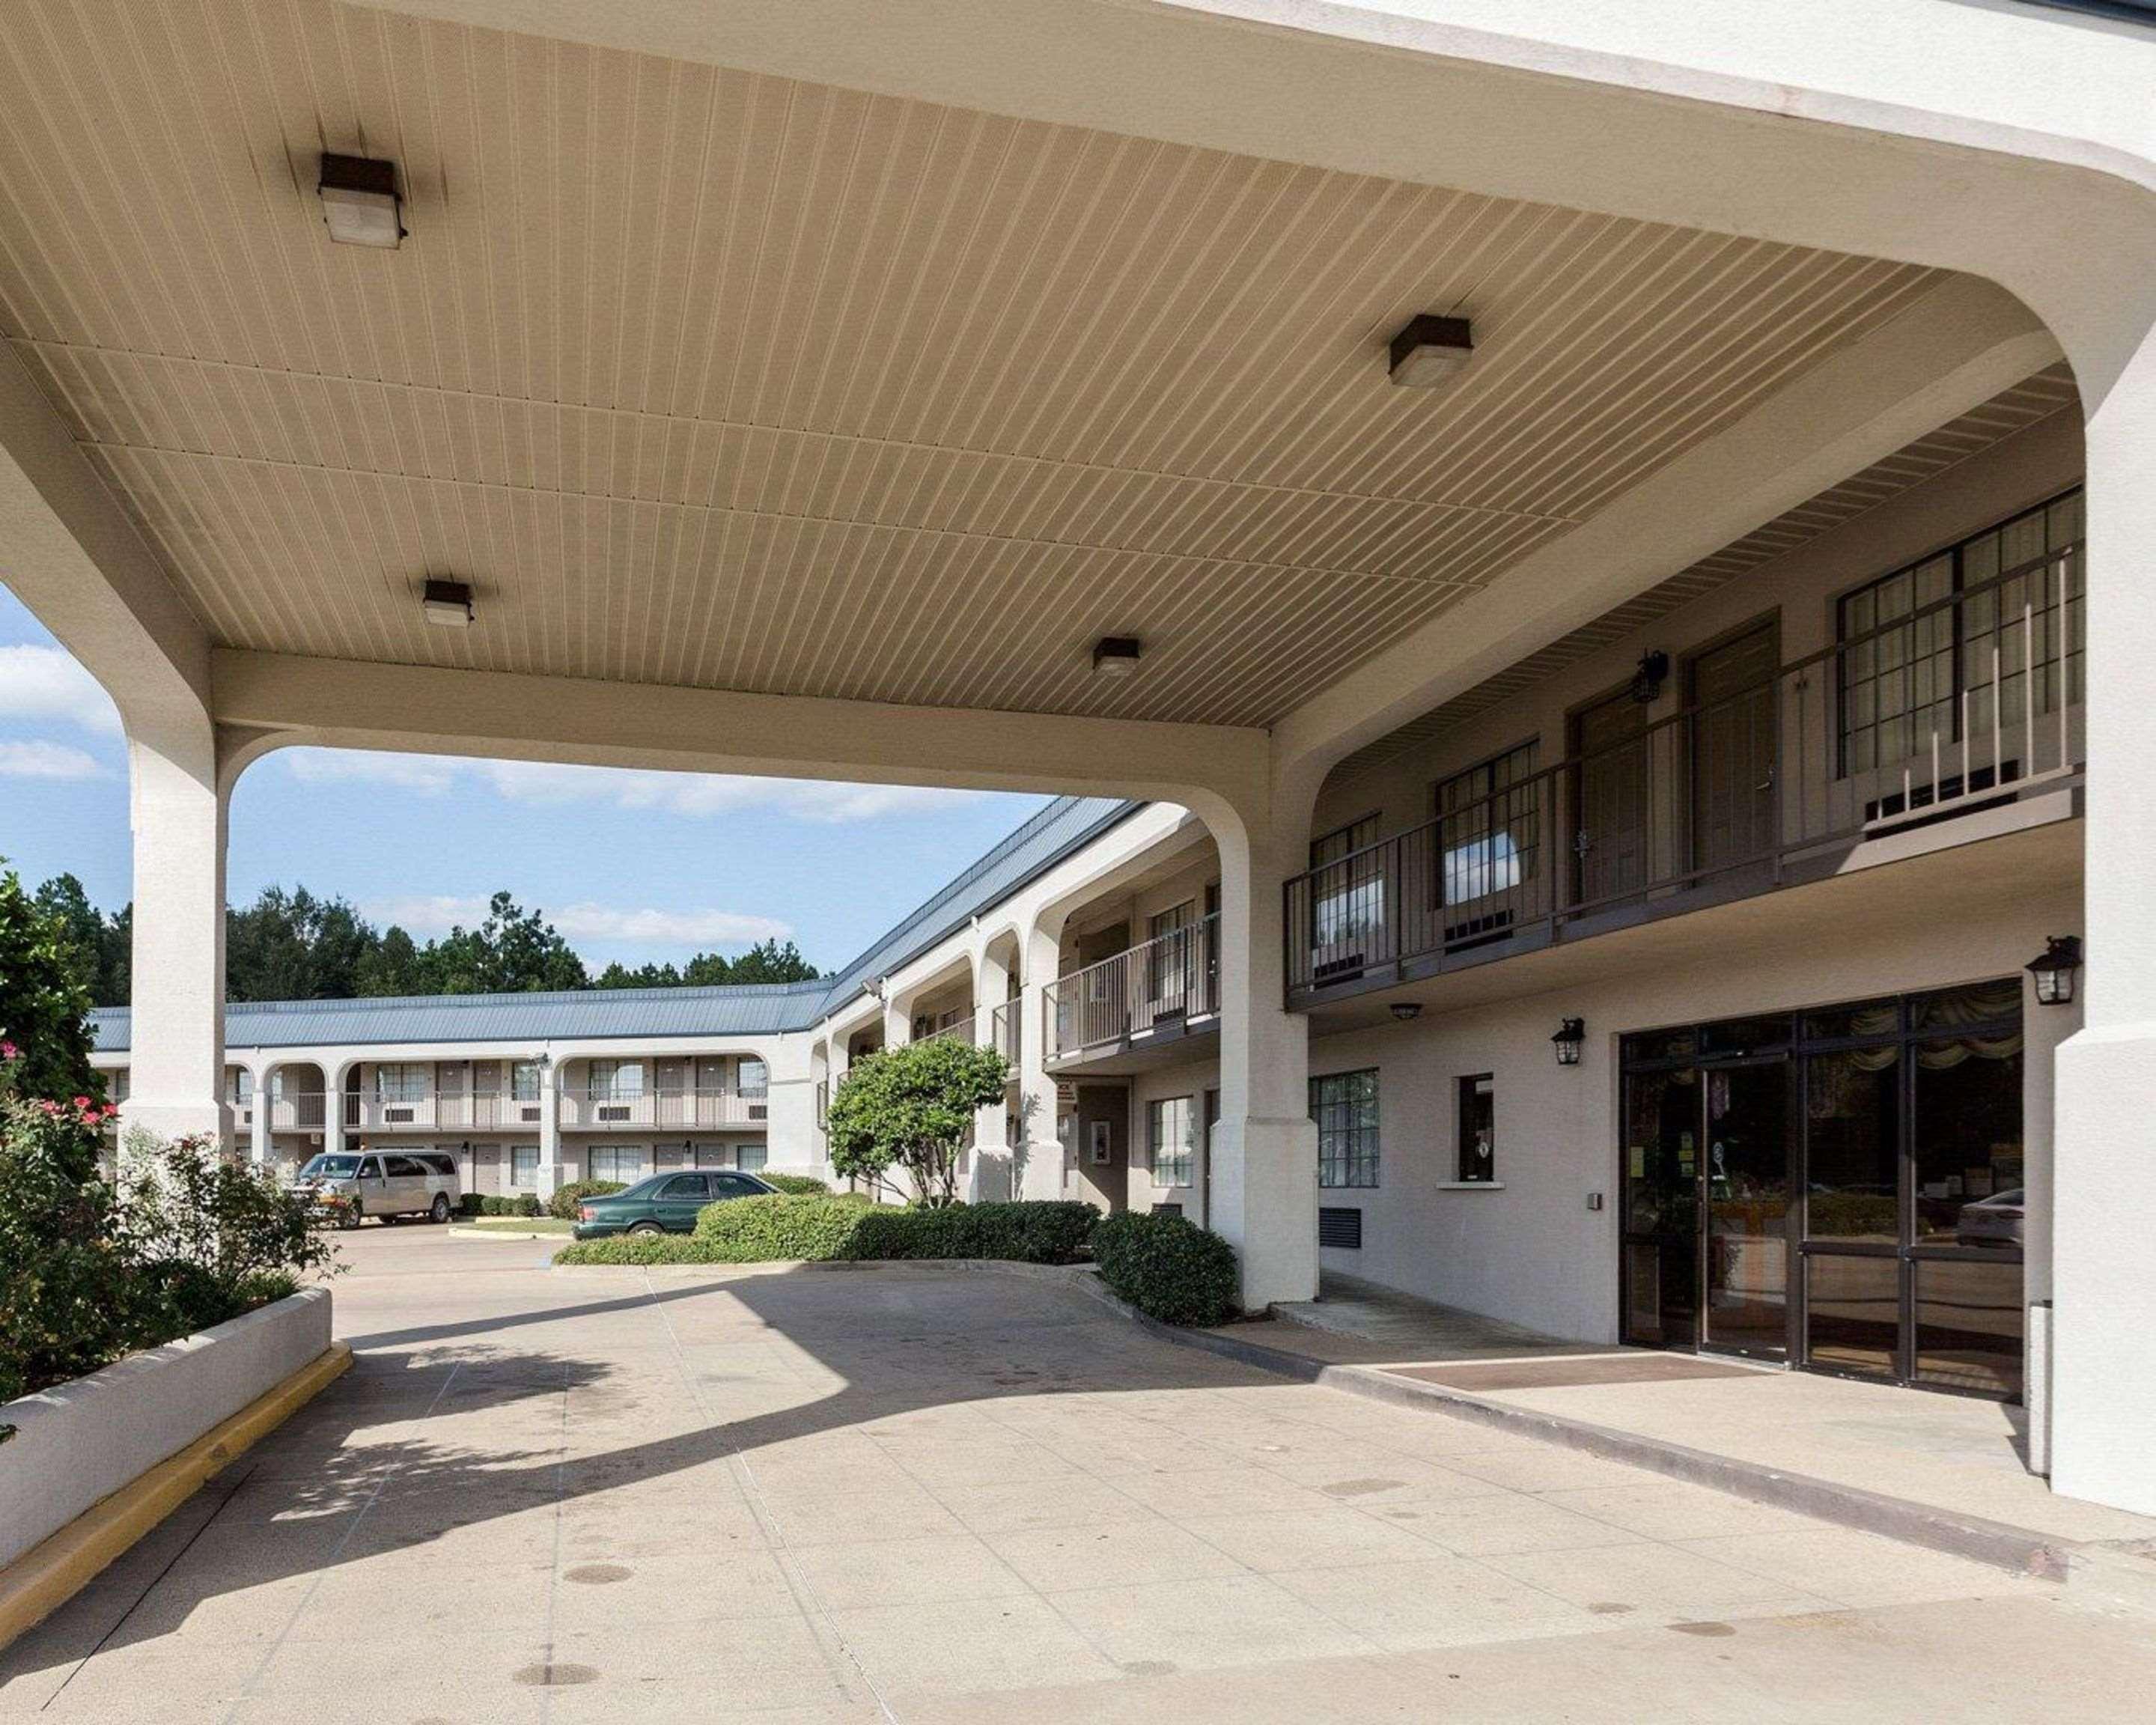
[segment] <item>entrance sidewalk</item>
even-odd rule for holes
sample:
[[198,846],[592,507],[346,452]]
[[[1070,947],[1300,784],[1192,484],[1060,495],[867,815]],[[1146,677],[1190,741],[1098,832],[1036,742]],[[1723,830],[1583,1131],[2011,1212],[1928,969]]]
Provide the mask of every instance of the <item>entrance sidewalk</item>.
[[2032,1574],[2099,1577],[2106,1586],[2156,1602],[2156,1520],[2060,1496],[2024,1465],[2024,1412],[1996,1402],[1858,1382],[1699,1356],[1571,1343],[1358,1283],[1329,1281],[1320,1301],[1276,1308],[1273,1318],[1206,1332],[1206,1344],[1298,1376],[1397,1403],[1421,1402],[1758,1500]]

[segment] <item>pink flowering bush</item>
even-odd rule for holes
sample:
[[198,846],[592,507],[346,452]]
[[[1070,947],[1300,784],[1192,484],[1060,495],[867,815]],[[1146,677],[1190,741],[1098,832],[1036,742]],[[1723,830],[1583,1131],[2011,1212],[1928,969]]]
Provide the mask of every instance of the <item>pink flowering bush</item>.
[[116,1110],[86,1094],[59,1100],[20,1094],[21,1055],[0,1052],[0,1403],[89,1373],[131,1351],[161,1345],[292,1292],[302,1275],[326,1266],[333,1250],[311,1227],[304,1203],[262,1173],[225,1161],[204,1137],[162,1143],[146,1134],[135,1134],[118,1179],[108,1180],[99,1168],[99,1136]]

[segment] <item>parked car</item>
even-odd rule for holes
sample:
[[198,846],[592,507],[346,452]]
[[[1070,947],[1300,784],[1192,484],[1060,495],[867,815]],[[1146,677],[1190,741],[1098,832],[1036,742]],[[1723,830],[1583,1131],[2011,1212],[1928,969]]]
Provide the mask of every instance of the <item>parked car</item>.
[[694,1230],[698,1213],[712,1202],[773,1194],[778,1189],[751,1173],[728,1170],[670,1172],[649,1177],[617,1194],[585,1199],[580,1204],[572,1237],[582,1241],[621,1234],[649,1235],[665,1232],[689,1233]]
[[1963,1205],[1956,1223],[1956,1241],[1963,1246],[2019,1245],[2023,1244],[2025,1189],[2016,1188]]
[[454,1157],[443,1153],[415,1151],[408,1153],[367,1152],[326,1153],[313,1157],[298,1171],[294,1185],[310,1197],[318,1211],[344,1228],[357,1228],[367,1216],[377,1216],[389,1223],[413,1214],[439,1224],[447,1223],[458,1206],[462,1186]]

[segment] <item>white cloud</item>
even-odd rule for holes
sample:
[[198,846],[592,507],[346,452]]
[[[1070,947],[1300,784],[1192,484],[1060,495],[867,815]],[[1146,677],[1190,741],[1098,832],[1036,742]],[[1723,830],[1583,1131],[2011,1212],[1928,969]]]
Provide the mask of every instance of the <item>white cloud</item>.
[[300,747],[285,752],[284,762],[293,778],[305,783],[361,783],[390,785],[432,793],[447,791],[465,763],[444,757],[420,755]]
[[[625,907],[583,901],[542,913],[571,942],[601,942],[634,946],[746,946],[767,939],[785,939],[793,933],[791,924],[769,917],[711,909],[674,911],[649,907]],[[408,896],[367,901],[360,907],[369,918],[382,924],[396,923],[414,935],[438,935],[459,924],[470,928],[484,922],[490,908],[486,900],[444,895]]]
[[102,686],[71,655],[59,647],[24,644],[0,646],[0,720],[61,721],[97,733],[116,734],[121,730],[117,709]]
[[0,741],[0,777],[66,781],[93,779],[110,776],[110,769],[82,749],[48,741],[33,740],[26,742]]
[[480,782],[506,800],[534,806],[593,805],[704,819],[762,809],[813,824],[837,824],[941,810],[978,800],[983,793],[929,787],[866,784],[628,769],[521,761],[480,761],[434,756],[300,748],[285,756],[292,776],[305,783],[365,783],[404,788],[430,794],[444,793],[460,780]]
[[365,901],[358,906],[366,916],[379,923],[400,925],[408,932],[422,935],[443,933],[457,924],[470,927],[484,922],[488,911],[487,900],[447,896],[418,896]]
[[567,906],[548,918],[572,941],[608,942],[635,945],[748,945],[767,939],[785,939],[793,932],[789,924],[774,918],[713,910],[674,911],[653,908],[628,909],[588,902]]

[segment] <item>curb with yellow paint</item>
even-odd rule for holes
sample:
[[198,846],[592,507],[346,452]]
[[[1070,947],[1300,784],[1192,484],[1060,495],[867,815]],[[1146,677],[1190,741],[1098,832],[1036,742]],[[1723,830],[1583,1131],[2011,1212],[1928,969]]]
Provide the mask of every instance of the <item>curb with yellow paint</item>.
[[314,1360],[183,1449],[103,1499],[0,1572],[0,1650],[52,1613],[185,1502],[206,1481],[266,1435],[351,1367],[353,1355],[347,1343],[336,1343]]

